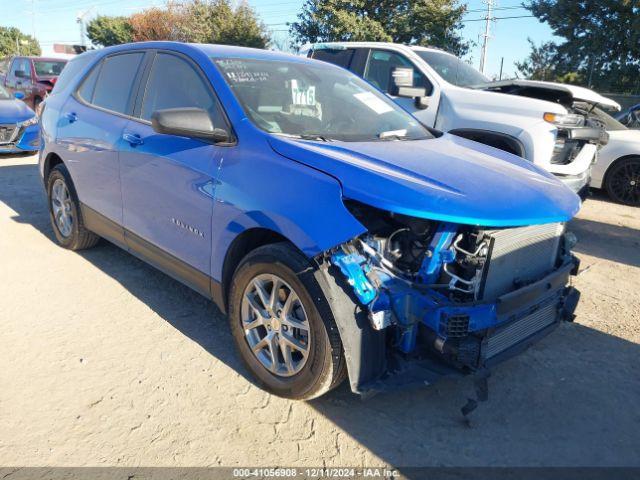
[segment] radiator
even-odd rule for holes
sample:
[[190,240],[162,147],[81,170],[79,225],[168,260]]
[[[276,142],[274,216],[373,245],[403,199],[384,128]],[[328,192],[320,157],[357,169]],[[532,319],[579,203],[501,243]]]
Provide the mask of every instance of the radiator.
[[497,330],[487,338],[487,342],[484,352],[484,356],[488,359],[498,354],[533,335],[556,321],[558,314],[558,302],[554,300],[532,313]]
[[489,252],[484,269],[480,293],[480,298],[489,301],[493,301],[503,294],[510,292],[523,285],[540,279],[553,270],[557,259],[559,246],[564,227],[561,223],[547,224],[482,232],[489,240]]

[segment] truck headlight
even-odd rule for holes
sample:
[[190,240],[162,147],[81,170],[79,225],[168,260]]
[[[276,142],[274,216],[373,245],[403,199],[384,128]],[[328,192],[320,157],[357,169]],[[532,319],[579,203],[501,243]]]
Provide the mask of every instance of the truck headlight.
[[584,126],[584,116],[577,114],[557,114],[546,112],[543,116],[544,120],[548,122],[559,126],[574,127]]
[[37,124],[39,120],[38,116],[34,116],[34,117],[18,123],[18,127],[26,127]]

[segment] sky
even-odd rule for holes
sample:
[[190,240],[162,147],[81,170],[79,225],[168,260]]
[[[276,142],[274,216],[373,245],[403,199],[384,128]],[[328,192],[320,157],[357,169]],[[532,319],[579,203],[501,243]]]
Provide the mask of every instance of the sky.
[[[88,12],[85,18],[90,19],[98,14],[107,15],[127,15],[151,6],[162,6],[165,0],[0,0],[0,26],[16,26],[29,35],[34,32],[42,47],[44,54],[51,53],[53,43],[80,43],[80,29],[76,20],[79,13]],[[524,59],[529,53],[528,36],[538,44],[554,38],[550,28],[536,19],[530,17],[501,19],[491,22],[491,29],[485,73],[491,77],[499,75],[501,60],[504,56],[503,78],[513,77],[516,72],[514,62]],[[295,21],[305,0],[248,0],[276,38],[283,40],[287,38],[287,22]],[[468,56],[475,68],[479,67],[481,38],[485,25],[485,21],[474,21],[483,18],[486,7],[484,0],[467,0],[468,12],[465,16],[463,36],[477,43]],[[522,0],[496,0],[495,17],[516,17],[531,14],[521,6]]]

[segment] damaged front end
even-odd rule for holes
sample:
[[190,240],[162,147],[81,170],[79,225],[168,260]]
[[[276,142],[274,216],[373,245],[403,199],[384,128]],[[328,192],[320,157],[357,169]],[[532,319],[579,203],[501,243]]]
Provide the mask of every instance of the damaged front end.
[[[562,319],[571,321],[580,293],[568,285],[569,277],[577,273],[579,262],[570,251],[575,242],[573,234],[566,232],[563,222],[512,228],[494,229],[415,218],[383,211],[354,201],[346,201],[347,208],[368,229],[367,233],[327,253],[324,259],[348,284],[374,334],[359,341],[375,345],[360,345],[357,356],[349,358],[352,390],[361,394],[411,384],[432,383],[443,376],[477,372],[519,351],[554,328]],[[341,336],[354,337],[342,327]],[[363,362],[370,362],[375,368],[362,367]],[[354,377],[352,370],[360,373]]]

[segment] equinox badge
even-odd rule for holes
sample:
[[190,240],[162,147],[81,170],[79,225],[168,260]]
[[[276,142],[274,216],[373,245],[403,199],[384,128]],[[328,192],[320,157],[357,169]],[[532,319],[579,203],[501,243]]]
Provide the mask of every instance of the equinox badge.
[[181,221],[182,220],[180,220],[173,217],[169,220],[177,226],[181,228],[190,232],[191,233],[201,237],[204,238],[204,234],[198,229]]

